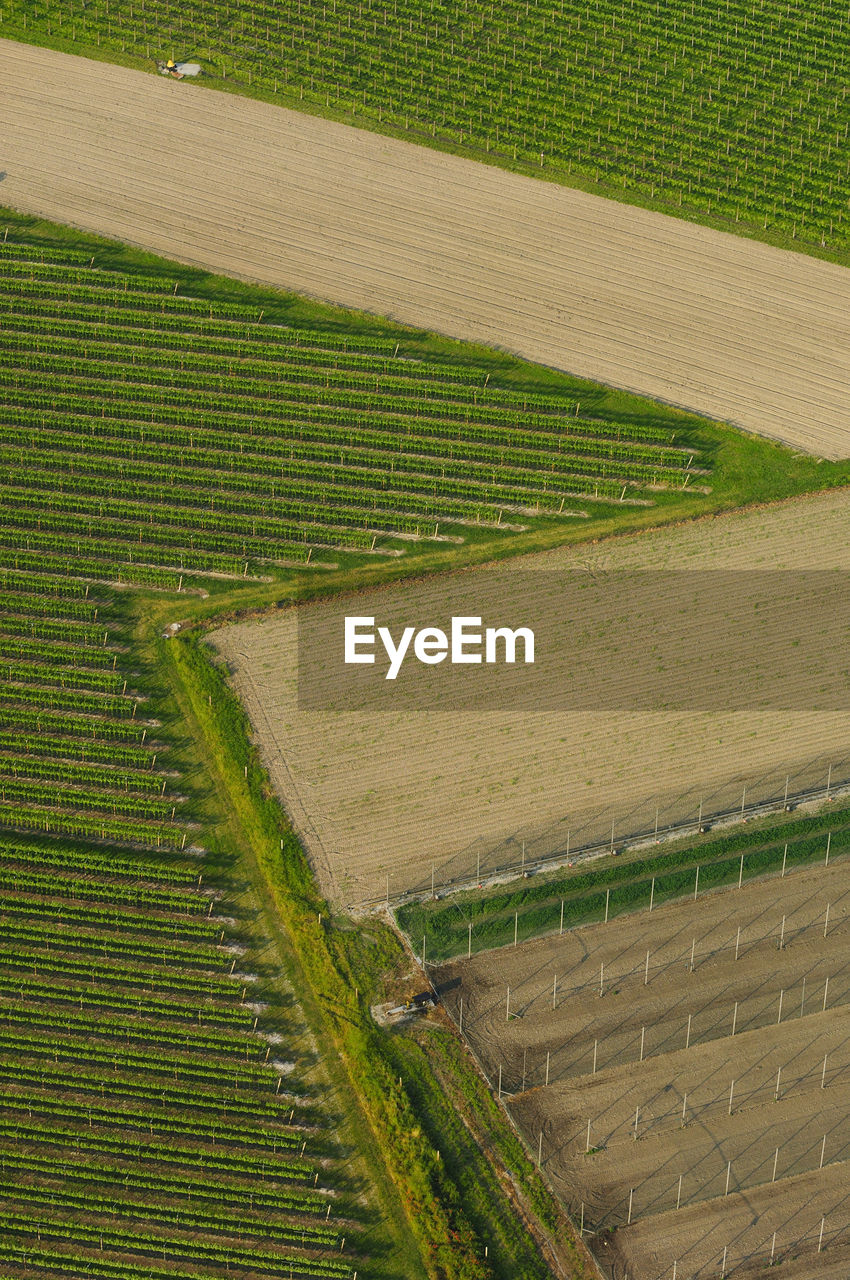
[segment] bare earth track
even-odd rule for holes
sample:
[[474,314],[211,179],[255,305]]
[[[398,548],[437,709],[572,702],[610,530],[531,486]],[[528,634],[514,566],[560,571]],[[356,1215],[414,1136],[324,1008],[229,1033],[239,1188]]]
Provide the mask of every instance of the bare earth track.
[[850,1062],[850,976],[847,959],[850,864],[845,859],[672,904],[450,964],[434,978],[493,1085],[498,1088],[549,1179],[577,1221],[583,1220],[606,1277],[668,1280],[673,1274],[690,1279],[764,1275],[771,1254],[793,1278],[846,1275],[850,1246],[846,1211],[850,1192],[850,1122],[845,1101]]
[[0,40],[3,90],[0,105],[2,200],[12,207],[114,237],[187,263],[292,290],[461,338],[500,346],[544,364],[674,403],[829,458],[850,457],[850,273],[840,267],[628,206],[291,111],[44,49]]

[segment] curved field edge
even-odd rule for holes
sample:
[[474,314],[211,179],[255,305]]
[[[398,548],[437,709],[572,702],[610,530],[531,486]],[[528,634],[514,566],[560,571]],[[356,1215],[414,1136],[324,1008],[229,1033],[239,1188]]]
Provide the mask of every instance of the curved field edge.
[[[186,83],[185,90],[205,88],[260,100],[416,144],[637,207],[843,265],[850,265],[850,252],[846,243],[829,243],[817,233],[808,239],[796,234],[797,229],[768,224],[768,213],[759,209],[757,217],[741,216],[739,207],[720,216],[708,205],[689,202],[679,190],[679,199],[656,196],[656,181],[630,182],[625,175],[607,178],[608,155],[602,149],[592,164],[578,157],[554,166],[544,153],[541,161],[536,153],[525,157],[505,151],[455,135],[437,135],[435,122],[424,115],[413,119],[408,111],[385,119],[382,107],[360,112],[331,98],[331,84],[311,85],[305,94],[304,76],[298,85],[256,74],[250,65],[237,66],[232,56],[228,75],[223,33],[221,49],[216,55],[223,69],[217,72],[208,31],[206,57],[202,56],[204,80]],[[103,22],[87,35],[74,29],[72,38],[52,28],[49,11],[42,15],[22,7],[6,9],[0,16],[0,35],[23,42],[155,74],[155,57],[181,56],[180,51],[150,45],[150,32],[146,38],[146,58],[126,51],[126,40],[111,31],[107,7]],[[286,68],[281,68],[278,75],[286,77]]]
[[[340,553],[338,558],[344,577],[313,585],[316,593],[390,580],[416,573],[452,568],[653,527],[850,484],[850,462],[824,462],[765,439],[629,393],[576,378],[487,347],[452,340],[374,316],[314,302],[297,295],[250,284],[187,267],[119,243],[0,207],[0,235],[25,236],[30,243],[53,247],[75,246],[89,252],[97,266],[162,276],[188,296],[256,307],[264,322],[308,327],[338,335],[353,334],[395,339],[400,356],[474,367],[495,387],[530,393],[559,393],[576,398],[595,418],[666,426],[676,432],[677,441],[699,448],[711,469],[709,494],[678,490],[658,491],[651,506],[623,506],[582,501],[589,518],[566,522],[555,517],[535,516],[523,532],[496,535],[484,528],[466,527],[463,546],[407,543],[406,554],[391,565],[364,564],[363,556]],[[271,587],[239,590],[238,599],[247,609],[273,603],[280,594],[280,582]]]
[[[455,1182],[435,1143],[434,1117],[440,1117],[439,1087],[422,1054],[392,1044],[377,1030],[368,1013],[369,1003],[388,964],[398,961],[400,948],[396,936],[384,925],[357,930],[354,947],[351,932],[333,918],[249,740],[249,726],[243,710],[194,634],[161,641],[161,670],[168,675],[210,773],[233,816],[245,854],[243,870],[265,898],[290,955],[300,999],[318,1034],[328,1035],[340,1056],[345,1088],[357,1098],[359,1144],[384,1204],[395,1209],[396,1223],[403,1209],[418,1256],[394,1233],[405,1256],[405,1280],[422,1273],[437,1280],[477,1280],[517,1274],[510,1256],[497,1272],[485,1258],[485,1245],[475,1232],[470,1219],[482,1220],[482,1201],[491,1215],[499,1179],[466,1187]],[[544,1236],[550,1225],[569,1228],[527,1158],[522,1165],[518,1143],[503,1119],[486,1107],[483,1082],[468,1070],[463,1085],[496,1133],[500,1148],[512,1154],[514,1172],[525,1200],[539,1215],[538,1233]],[[528,1256],[530,1242],[524,1230],[503,1233],[508,1247]],[[451,1146],[450,1135],[440,1135]]]

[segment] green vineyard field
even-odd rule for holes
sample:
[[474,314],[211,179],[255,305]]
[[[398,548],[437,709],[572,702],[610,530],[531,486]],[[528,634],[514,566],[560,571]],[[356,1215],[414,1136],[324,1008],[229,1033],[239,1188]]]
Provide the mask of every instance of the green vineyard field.
[[138,0],[130,7],[97,0],[82,7],[65,0],[48,4],[11,0],[4,5],[0,32],[81,52],[149,65],[154,57],[198,58],[214,83],[382,129],[573,183],[593,186],[617,198],[656,205],[687,217],[720,219],[723,225],[842,255],[848,245],[848,14],[836,0],[805,6],[790,0],[680,0],[669,6],[654,0],[606,0],[588,7],[573,0],[489,0],[485,4],[431,2],[429,7],[400,0],[300,0],[297,6],[217,0]]
[[[244,307],[180,297],[176,282],[82,264],[70,250],[42,250],[6,241],[0,248],[0,390],[0,459],[3,463],[0,561],[19,568],[46,567],[112,581],[119,566],[123,580],[177,587],[189,576],[264,577],[276,567],[324,560],[330,551],[402,551],[414,541],[475,528],[503,532],[541,516],[575,519],[590,501],[618,505],[651,502],[658,492],[703,488],[706,469],[696,448],[662,425],[586,417],[571,397],[499,390],[465,366],[397,358],[398,345],[264,323]],[[60,705],[91,709],[90,692],[122,688],[118,676],[70,652],[57,683],[74,691]],[[10,681],[43,651],[35,642],[9,639],[0,655],[0,674]]]

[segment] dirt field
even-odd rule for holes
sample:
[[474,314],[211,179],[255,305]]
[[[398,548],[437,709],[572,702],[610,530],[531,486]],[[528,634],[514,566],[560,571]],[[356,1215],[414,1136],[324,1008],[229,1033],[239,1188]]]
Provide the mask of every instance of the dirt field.
[[122,239],[182,261],[388,316],[456,337],[497,345],[553,367],[669,401],[829,457],[850,456],[850,381],[845,354],[850,344],[850,274],[842,268],[648,212],[278,108],[59,53],[2,41],[3,204]]
[[[845,1101],[850,1069],[850,862],[844,861],[766,879],[548,938],[446,965],[434,975],[446,1001],[496,1090],[500,1087],[532,1150],[541,1153],[544,1172],[578,1222],[582,1217],[607,1276],[659,1280],[696,1277],[719,1276],[725,1248],[729,1275],[762,1275],[776,1234],[774,1260],[797,1258],[786,1274],[799,1277],[846,1274],[850,1188],[850,1122]],[[822,1217],[825,1255],[816,1255]]]
[[[350,905],[387,893],[426,885],[434,865],[436,887],[452,876],[474,876],[479,854],[483,873],[517,859],[520,842],[526,840],[529,859],[563,848],[569,830],[574,844],[608,837],[613,822],[618,833],[650,827],[657,804],[663,822],[676,816],[693,820],[702,798],[708,811],[740,803],[744,783],[752,800],[761,793],[782,795],[783,781],[824,785],[829,764],[838,765],[850,748],[850,715],[845,712],[499,712],[493,711],[319,712],[300,710],[296,706],[295,617],[290,611],[258,623],[245,623],[217,632],[216,643],[228,659],[272,775],[318,869],[325,891]],[[523,558],[503,571],[572,565],[609,569],[639,565],[673,568],[850,568],[850,493],[841,492],[568,552]],[[474,595],[474,573],[465,577]]]

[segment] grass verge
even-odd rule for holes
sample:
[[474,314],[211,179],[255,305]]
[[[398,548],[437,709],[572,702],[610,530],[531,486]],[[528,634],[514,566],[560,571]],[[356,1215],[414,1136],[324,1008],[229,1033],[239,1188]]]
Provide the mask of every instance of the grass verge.
[[[185,709],[185,721],[200,735],[212,780],[233,816],[245,854],[244,870],[276,919],[282,942],[290,954],[294,985],[318,1036],[327,1038],[336,1049],[346,1076],[345,1090],[354,1105],[356,1134],[389,1219],[396,1222],[394,1256],[382,1273],[412,1280],[423,1274],[438,1280],[479,1280],[547,1272],[526,1273],[521,1257],[535,1253],[522,1229],[504,1227],[498,1272],[485,1255],[485,1245],[475,1229],[484,1225],[483,1205],[502,1219],[508,1211],[505,1201],[490,1204],[496,1187],[492,1176],[481,1186],[482,1172],[456,1180],[431,1137],[430,1126],[450,1117],[438,1115],[438,1087],[409,1048],[400,1051],[372,1022],[368,1005],[378,974],[398,960],[401,945],[386,925],[353,929],[349,922],[333,920],[301,850],[249,742],[246,716],[195,636],[187,635],[163,642],[163,664]],[[396,1224],[405,1217],[410,1234],[405,1244]]]
[[632,911],[699,892],[759,876],[824,860],[828,839],[830,856],[850,852],[850,807],[831,808],[794,820],[772,818],[731,834],[681,842],[658,853],[615,859],[603,857],[581,868],[520,880],[506,888],[459,894],[441,902],[419,901],[401,905],[396,914],[399,927],[412,939],[426,938],[427,955],[433,964],[500,946],[584,924]]

